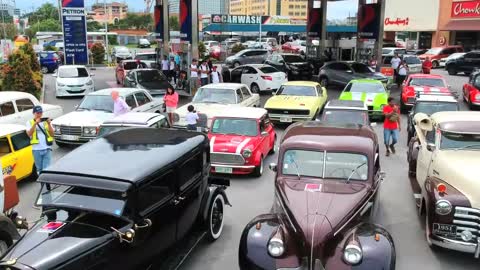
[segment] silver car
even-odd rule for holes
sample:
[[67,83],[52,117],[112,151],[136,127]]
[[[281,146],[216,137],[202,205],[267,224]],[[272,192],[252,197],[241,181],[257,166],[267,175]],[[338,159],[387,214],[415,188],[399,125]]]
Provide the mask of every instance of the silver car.
[[132,59],[132,54],[128,48],[124,46],[117,46],[112,49],[112,59],[115,59],[117,62],[121,60],[125,60]]
[[259,49],[246,49],[239,52],[232,56],[226,58],[225,63],[228,67],[232,68],[233,67],[237,67],[241,65],[250,64],[261,64],[266,59],[268,52],[267,50]]
[[417,56],[413,55],[404,55],[403,59],[406,63],[408,67],[408,70],[409,74],[422,73],[422,63],[421,61]]

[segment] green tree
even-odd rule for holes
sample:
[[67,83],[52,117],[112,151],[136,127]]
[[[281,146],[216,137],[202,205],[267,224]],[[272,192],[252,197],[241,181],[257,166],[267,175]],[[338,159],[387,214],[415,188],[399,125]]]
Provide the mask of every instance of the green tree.
[[247,48],[244,45],[240,44],[236,44],[232,47],[231,52],[234,54],[243,50]]
[[93,31],[91,32],[97,31],[104,28],[104,24],[101,24],[97,21],[88,21],[87,24],[87,31]]
[[207,59],[210,57],[205,55],[206,53],[206,47],[204,43],[200,41],[198,44],[198,48],[199,56],[200,59],[205,59],[203,58]]
[[41,90],[41,75],[39,75],[39,72],[33,72],[31,66],[30,59],[29,55],[25,54],[23,50],[18,50],[9,56],[9,61],[2,66],[1,72],[2,86],[2,90],[6,91],[10,90],[21,91],[33,94],[34,96],[39,97]]
[[58,24],[60,22],[59,15],[59,11],[57,7],[51,3],[46,3],[41,6],[35,11],[29,14],[27,14],[27,16],[29,20],[29,24],[32,25],[38,22],[49,19],[55,20]]
[[177,16],[170,16],[169,19],[169,29],[172,31],[179,31],[180,29],[179,21]]
[[45,31],[58,32],[62,31],[62,29],[60,23],[54,19],[48,18],[50,19],[43,20],[30,25],[29,31],[26,31],[26,34],[31,37],[30,38],[34,37],[37,32],[40,31]]
[[28,43],[20,47],[20,51],[21,49],[24,53],[26,55],[30,58],[30,62],[31,68],[33,72],[39,72],[40,70],[40,65],[36,54],[31,43]]
[[102,64],[104,61],[105,53],[105,49],[102,43],[96,43],[91,47],[91,51],[94,65],[95,64]]
[[[0,38],[3,39],[8,39],[12,40],[18,33],[17,27],[12,23],[0,23]],[[5,38],[4,34],[5,32],[6,36]]]

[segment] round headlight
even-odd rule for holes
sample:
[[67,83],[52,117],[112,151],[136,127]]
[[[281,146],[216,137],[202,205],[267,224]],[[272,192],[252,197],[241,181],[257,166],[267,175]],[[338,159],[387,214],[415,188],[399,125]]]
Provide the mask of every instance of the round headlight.
[[89,80],[86,84],[87,85],[93,85],[93,80]]
[[362,259],[363,255],[362,251],[360,247],[356,245],[347,245],[344,251],[344,255],[343,256],[345,261],[350,264],[353,265],[359,264]]
[[274,238],[271,238],[268,244],[268,250],[269,254],[273,257],[278,257],[282,255],[283,255],[284,251],[285,251],[284,244],[282,240],[276,237],[272,237]]
[[449,201],[445,200],[438,200],[435,206],[435,212],[440,215],[447,215],[451,213],[452,207],[451,203]]
[[53,125],[54,131],[54,133],[59,134],[61,133],[60,128],[59,126],[55,125]]
[[249,149],[244,149],[242,153],[242,155],[244,158],[248,158],[252,156],[252,151]]

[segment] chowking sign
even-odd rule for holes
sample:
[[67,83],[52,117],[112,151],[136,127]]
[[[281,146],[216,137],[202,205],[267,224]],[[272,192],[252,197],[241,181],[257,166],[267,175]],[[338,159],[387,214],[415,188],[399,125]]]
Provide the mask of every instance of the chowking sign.
[[451,15],[452,18],[476,18],[480,17],[480,0],[476,0],[474,1],[470,1],[452,2]]
[[240,24],[259,24],[263,23],[262,18],[262,16],[239,15],[227,15],[213,14],[211,18],[211,22],[214,23],[219,23]]

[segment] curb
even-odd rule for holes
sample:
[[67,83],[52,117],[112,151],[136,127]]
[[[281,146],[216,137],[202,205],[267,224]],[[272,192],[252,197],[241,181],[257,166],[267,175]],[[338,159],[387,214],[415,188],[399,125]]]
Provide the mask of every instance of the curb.
[[43,104],[44,104],[45,94],[45,83],[46,85],[45,78],[47,77],[43,76],[42,84],[42,88],[40,96],[40,103]]

